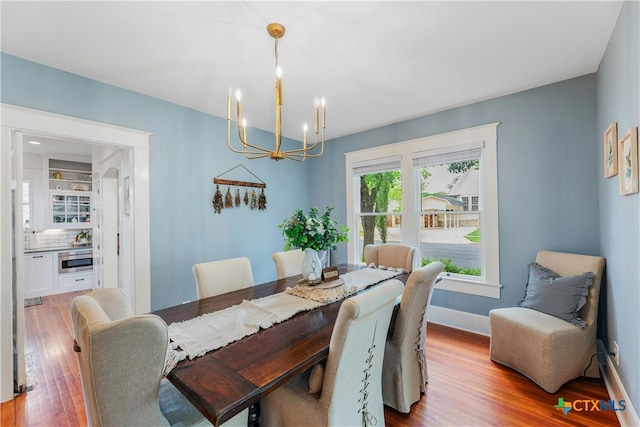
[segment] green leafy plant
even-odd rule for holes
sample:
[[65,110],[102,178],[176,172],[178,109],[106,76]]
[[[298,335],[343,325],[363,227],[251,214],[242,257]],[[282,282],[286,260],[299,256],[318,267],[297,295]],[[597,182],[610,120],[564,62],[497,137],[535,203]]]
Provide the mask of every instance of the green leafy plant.
[[337,249],[337,243],[348,241],[348,228],[342,225],[339,225],[335,219],[330,216],[335,207],[327,206],[325,211],[321,216],[317,207],[312,207],[306,215],[301,209],[297,209],[291,216],[278,225],[282,232],[285,239],[285,243],[284,250],[286,251],[292,248],[310,249],[318,250]]
[[76,241],[81,241],[79,240],[86,239],[87,241],[91,240],[92,236],[91,230],[80,230],[76,235]]

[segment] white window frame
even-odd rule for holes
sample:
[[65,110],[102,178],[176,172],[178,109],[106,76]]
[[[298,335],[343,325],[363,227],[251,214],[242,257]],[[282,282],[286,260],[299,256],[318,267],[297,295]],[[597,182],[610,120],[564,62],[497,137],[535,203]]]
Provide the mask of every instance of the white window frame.
[[354,172],[366,165],[385,164],[391,159],[400,158],[403,193],[402,197],[403,223],[401,231],[401,241],[406,244],[420,248],[419,222],[420,214],[419,192],[414,190],[419,181],[416,177],[415,158],[442,153],[459,151],[471,145],[481,146],[481,196],[480,200],[481,220],[481,265],[482,275],[476,280],[467,278],[451,277],[444,273],[435,288],[500,299],[499,247],[497,163],[497,128],[500,122],[410,140],[345,153],[346,167],[346,191],[347,225],[349,229],[348,263],[358,264],[357,255],[359,242],[357,218],[357,208],[359,201],[359,180]]

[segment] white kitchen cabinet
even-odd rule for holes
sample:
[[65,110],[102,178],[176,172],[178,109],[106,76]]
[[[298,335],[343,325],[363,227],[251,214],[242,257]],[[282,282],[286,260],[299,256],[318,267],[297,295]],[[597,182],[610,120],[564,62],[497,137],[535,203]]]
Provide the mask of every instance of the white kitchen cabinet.
[[59,273],[58,267],[60,251],[47,251],[43,252],[24,253],[24,298],[31,298],[88,289],[94,288],[93,270],[78,271],[67,273]]
[[57,254],[50,252],[39,253],[25,254],[24,259],[24,264],[25,268],[24,277],[25,284],[24,289],[24,298],[31,298],[51,294],[55,292],[57,276]]
[[61,274],[57,277],[59,277],[58,285],[60,293],[76,291],[78,290],[91,289],[93,286],[93,271],[84,271],[84,272]]
[[51,227],[56,228],[91,228],[91,192],[76,191],[50,190],[50,217]]

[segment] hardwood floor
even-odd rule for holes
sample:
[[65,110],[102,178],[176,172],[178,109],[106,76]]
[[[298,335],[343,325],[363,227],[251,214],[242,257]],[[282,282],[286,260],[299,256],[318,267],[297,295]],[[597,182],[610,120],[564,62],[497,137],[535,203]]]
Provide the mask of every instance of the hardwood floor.
[[[580,379],[569,382],[555,394],[548,394],[526,378],[510,369],[489,361],[489,338],[436,325],[430,324],[428,329],[427,350],[429,381],[426,394],[413,407],[410,415],[405,415],[385,407],[386,426],[542,426],[619,426],[614,411],[570,411],[566,416],[554,407],[560,397],[566,401],[610,399],[602,380]],[[75,354],[72,350],[72,329],[69,312],[70,301],[81,292],[44,297],[43,305],[25,308],[27,328],[26,349],[28,385],[33,389],[2,405],[0,417],[1,426],[86,426],[86,421],[81,384]]]

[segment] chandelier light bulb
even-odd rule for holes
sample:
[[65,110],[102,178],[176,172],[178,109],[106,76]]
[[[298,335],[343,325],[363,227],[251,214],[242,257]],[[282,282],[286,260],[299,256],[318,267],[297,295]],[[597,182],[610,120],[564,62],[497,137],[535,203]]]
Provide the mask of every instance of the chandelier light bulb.
[[324,109],[325,105],[326,102],[324,97],[321,97],[320,104]]
[[282,71],[281,67],[277,66],[279,67],[276,67],[276,76],[277,78],[281,78],[282,76]]
[[235,93],[236,100],[239,101],[241,100],[241,93],[240,89],[237,89]]
[[316,108],[316,109],[320,106],[320,102],[318,97],[316,97],[318,96],[314,97],[313,104],[314,108]]

